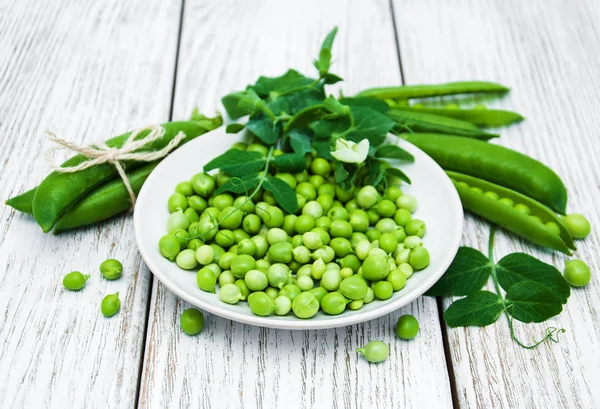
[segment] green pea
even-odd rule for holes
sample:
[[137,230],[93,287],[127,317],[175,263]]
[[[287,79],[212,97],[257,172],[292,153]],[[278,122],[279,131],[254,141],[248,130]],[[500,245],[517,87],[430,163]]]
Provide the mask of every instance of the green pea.
[[243,254],[249,255],[251,256],[255,256],[256,251],[257,247],[255,242],[251,239],[247,238],[249,239],[242,239],[238,244],[238,254],[242,255]]
[[265,274],[271,266],[271,264],[268,260],[264,259],[259,259],[261,260],[256,260],[256,269],[263,271]]
[[527,205],[520,203],[519,203],[514,206],[515,210],[516,210],[525,214],[529,215],[531,214],[531,210]]
[[393,291],[398,291],[405,287],[407,282],[407,278],[402,271],[398,268],[397,268],[391,271],[390,271],[390,272],[386,279],[392,286],[393,287]]
[[416,337],[419,331],[419,324],[417,320],[414,316],[410,315],[401,315],[398,320],[395,329],[396,334],[400,339],[410,340]]
[[382,233],[391,232],[395,231],[398,227],[394,220],[389,218],[383,218],[378,221],[376,225],[376,229]]
[[259,270],[250,270],[245,274],[244,279],[249,290],[254,291],[261,291],[265,289],[269,284],[266,274]]
[[215,242],[219,245],[223,247],[228,248],[235,244],[235,236],[231,230],[226,229],[222,229],[217,232],[214,238]]
[[383,217],[393,217],[396,211],[396,207],[394,203],[391,200],[385,199],[378,203],[377,208],[377,212]]
[[371,249],[371,243],[367,240],[365,240],[358,243],[355,248],[355,252],[357,256],[360,260],[365,260],[368,256]]
[[329,294],[329,292],[324,288],[319,286],[307,291],[311,293],[316,297],[319,302],[320,304],[325,295]]
[[589,222],[583,215],[579,214],[569,214],[564,217],[564,221],[567,228],[571,234],[573,238],[579,239],[583,239],[589,235],[591,231],[591,227]]
[[179,209],[170,215],[167,222],[167,232],[171,232],[175,230],[180,229],[186,230],[190,223],[189,221],[181,209]]
[[412,212],[413,214],[417,207],[417,201],[415,197],[411,195],[403,195],[399,197],[398,197],[396,201],[396,204],[397,208],[402,208],[408,210],[411,214]]
[[471,187],[470,186],[470,190],[475,193],[478,194],[483,194],[483,190],[479,187],[475,186]]
[[312,265],[311,269],[312,271],[312,275],[313,279],[317,280],[321,280],[324,274],[327,269],[326,264],[322,258],[318,258]]
[[394,216],[394,220],[396,224],[400,226],[404,226],[412,219],[412,215],[411,212],[404,208],[400,208],[395,212]]
[[334,201],[333,197],[329,195],[319,195],[316,200],[321,206],[323,210],[323,212],[327,212],[332,208]]
[[196,277],[197,286],[203,291],[210,292],[214,293],[217,280],[217,278],[213,270],[207,267],[204,267],[197,272]]
[[359,300],[354,300],[347,304],[347,308],[351,310],[357,310],[361,308],[364,304],[363,300],[361,299]]
[[348,254],[348,255],[342,258],[340,262],[342,268],[347,268],[351,269],[355,274],[361,266],[361,263],[358,257],[354,254]]
[[273,228],[271,229],[270,229],[267,235],[267,240],[271,245],[282,242],[287,242],[289,237],[287,233],[282,229],[278,228]]
[[311,175],[310,177],[309,175],[308,181],[315,189],[325,183],[325,180],[323,176],[319,175]]
[[237,242],[238,246],[240,242],[245,239],[249,239],[250,237],[250,235],[242,229],[236,229],[232,231],[234,232],[233,233],[236,244]]
[[395,233],[390,232],[386,232],[381,235],[379,239],[379,247],[387,253],[391,253],[395,251],[398,245],[398,241],[397,241]]
[[198,248],[203,245],[203,242],[199,239],[191,239],[187,244],[187,248],[195,251]]
[[221,211],[222,210],[228,207],[234,206],[233,205],[233,201],[234,201],[233,197],[229,194],[219,194],[214,197],[214,207],[215,207]]
[[261,221],[259,217],[257,215],[253,214],[247,214],[243,219],[242,226],[243,230],[250,234],[256,234],[260,231],[261,225]]
[[306,170],[302,170],[304,171],[294,174],[294,176],[295,178],[298,183],[305,182],[308,180],[308,173]]
[[486,191],[484,194],[484,196],[493,200],[499,200],[499,196],[496,192],[490,191]]
[[298,234],[297,234],[292,237],[291,242],[292,246],[295,248],[303,245],[302,235]]
[[209,175],[205,173],[200,173],[193,176],[191,180],[191,184],[193,189],[196,194],[205,198],[210,196],[214,190],[216,184],[214,179]]
[[219,286],[223,287],[224,285],[229,284],[234,284],[236,280],[236,278],[232,273],[230,270],[224,270],[219,276],[218,280]]
[[315,315],[318,311],[320,306],[318,301],[314,294],[307,292],[302,292],[295,297],[292,301],[292,310],[297,317],[304,319],[310,318]]
[[269,286],[263,291],[273,300],[275,300],[278,296],[280,290],[276,288]]
[[195,255],[194,251],[190,249],[185,249],[179,253],[176,257],[176,263],[180,268],[188,270],[196,268],[198,265]]
[[320,285],[329,291],[336,291],[339,287],[342,281],[342,279],[340,271],[335,269],[327,269],[321,278]]
[[237,287],[238,286],[245,300],[246,299],[247,301],[249,294],[250,296],[250,291],[247,286],[244,280],[244,279],[239,278],[241,279],[237,279],[234,283]]
[[398,227],[394,232],[396,239],[398,242],[399,243],[403,243],[407,236],[407,235],[404,228],[402,227]]
[[355,197],[355,193],[354,189],[346,190],[345,190],[339,185],[336,186],[335,194],[336,198],[342,203],[346,203]]
[[293,256],[294,260],[298,262],[298,263],[305,264],[310,262],[311,258],[311,253],[309,249],[307,247],[303,246],[299,246],[293,249]]
[[203,218],[203,217],[207,217],[215,221],[217,220],[220,214],[220,210],[211,205],[205,209],[202,213],[200,217]]
[[332,221],[339,220],[348,221],[349,219],[349,213],[345,208],[341,207],[333,207],[328,211],[327,215]]
[[346,210],[350,213],[353,211],[358,210],[360,209],[355,199],[353,199],[348,201],[347,201],[344,206]]
[[244,299],[244,298],[239,287],[232,283],[228,283],[220,286],[219,295],[220,300],[228,304],[237,304],[239,301]]
[[191,196],[193,193],[192,185],[191,182],[187,181],[183,181],[176,185],[175,192],[181,194],[185,196]]
[[412,236],[417,236],[421,238],[425,236],[426,227],[425,223],[421,220],[417,219],[413,219],[406,224],[405,227],[406,234]]
[[341,267],[336,263],[334,262],[330,262],[326,264],[327,269],[334,269],[338,271],[341,271]]
[[288,314],[291,310],[292,306],[292,302],[288,297],[284,296],[278,296],[278,297],[274,299],[273,304],[274,302],[274,313],[279,316],[283,316]]
[[307,200],[315,200],[317,196],[317,192],[314,186],[311,184],[307,182],[302,182],[297,185],[297,186],[295,190],[297,194],[301,195],[303,197]]
[[353,275],[342,280],[339,286],[339,290],[345,297],[349,299],[354,300],[362,299],[366,294],[368,287],[365,280],[361,277],[357,275]]
[[280,263],[290,263],[292,260],[293,251],[293,247],[291,243],[287,242],[281,242],[273,244],[268,250],[269,258],[273,261]]
[[212,263],[214,259],[214,252],[213,248],[208,245],[204,245],[200,247],[195,251],[195,257],[199,264],[206,265]]
[[369,256],[372,256],[381,257],[387,260],[387,256],[388,254],[383,250],[376,246],[377,242],[374,242],[373,241],[371,250],[369,252]]
[[335,191],[336,193],[335,185],[331,183],[325,183],[317,188],[317,190],[318,196],[322,196],[327,195],[333,197],[331,198],[335,197]]
[[322,158],[316,157],[312,162],[310,168],[312,173],[317,175],[326,176],[331,172],[331,167],[330,163],[326,160]]
[[308,201],[302,209],[302,215],[307,215],[313,219],[314,220],[315,220],[323,216],[324,212],[323,208],[319,202],[315,201]]
[[207,268],[211,270],[217,279],[220,275],[222,270],[221,269],[218,265],[217,263],[211,263],[205,266],[205,268]]
[[90,278],[90,275],[84,275],[78,271],[74,271],[67,274],[63,279],[63,286],[67,289],[71,291],[78,291],[84,288],[88,279]]
[[329,246],[324,246],[314,251],[312,256],[314,260],[316,260],[320,258],[326,263],[330,262],[334,259],[335,255],[335,251]]
[[314,287],[314,283],[311,277],[306,275],[302,275],[296,278],[296,284],[300,289],[302,291],[308,291]]
[[378,281],[374,286],[373,288],[376,299],[377,298],[381,300],[386,300],[392,297],[393,293],[393,286],[390,282],[386,281]]
[[109,280],[115,280],[121,277],[123,269],[122,263],[115,259],[106,259],[100,266],[100,271],[103,277]]
[[370,341],[365,347],[356,349],[357,352],[363,355],[366,360],[372,363],[378,363],[383,361],[388,358],[389,354],[389,348],[384,342],[380,341]]
[[402,192],[400,188],[396,186],[390,186],[386,191],[384,197],[389,200],[395,203],[398,197],[402,196]]
[[238,255],[232,259],[231,264],[231,270],[234,276],[238,278],[243,278],[247,272],[256,268],[256,261],[252,256],[248,255]]
[[159,241],[158,245],[160,254],[164,257],[172,261],[174,261],[177,256],[181,250],[181,246],[180,241],[176,239],[173,235],[169,234],[162,237]]
[[220,211],[218,219],[220,227],[231,230],[236,229],[241,225],[244,216],[242,211],[232,206],[229,206],[224,208]]
[[268,205],[273,206],[277,204],[276,200],[273,195],[270,191],[265,191],[262,196],[262,200],[268,204]]
[[[315,227],[321,228],[325,230],[328,230],[331,224],[331,220],[329,217],[325,216],[323,216],[316,220],[315,225]],[[306,231],[309,231],[313,229],[310,229]]]
[[311,232],[316,233],[318,234],[320,238],[323,245],[329,245],[331,240],[329,233],[325,230],[321,228],[316,227],[311,230]]
[[561,234],[561,230],[558,224],[552,221],[545,223],[546,228],[551,232],[557,235],[559,235]]
[[343,268],[341,268],[340,273],[342,277],[343,280],[350,277],[354,274],[354,272],[351,268],[345,267]]
[[102,314],[106,317],[110,317],[115,315],[120,309],[121,303],[119,297],[118,298],[119,293],[117,293],[108,295],[104,297],[101,303],[101,310]]
[[421,270],[425,268],[429,265],[430,261],[430,257],[429,253],[426,248],[422,247],[415,247],[411,252],[409,258],[409,264],[416,270]]
[[339,292],[330,292],[323,296],[320,302],[322,310],[326,313],[330,315],[338,315],[342,313],[346,309],[347,301],[345,297]]
[[201,235],[202,238],[206,241],[212,240],[216,235],[218,231],[217,225],[215,221],[209,217],[205,216],[200,218],[198,222],[197,229],[197,233]]
[[298,217],[299,216],[297,216],[293,214],[289,214],[285,216],[284,215],[284,219],[283,223],[282,228],[288,236],[293,236],[295,232],[296,234],[295,227],[295,223]]
[[193,308],[189,308],[184,311],[181,315],[180,320],[180,327],[182,331],[186,334],[191,336],[199,334],[203,330],[204,326],[204,318],[202,313],[198,310]]
[[368,237],[364,233],[358,232],[353,232],[350,238],[350,242],[351,244],[353,249],[355,249],[358,244],[359,243],[363,241],[369,241]]
[[233,203],[233,207],[239,208],[242,212],[246,213],[250,213],[254,212],[255,208],[255,206],[251,198],[248,197],[244,195],[243,196],[239,196],[235,199]]
[[512,199],[508,198],[500,198],[498,201],[510,207],[513,207],[514,205],[514,201]]
[[263,222],[266,226],[270,228],[277,227],[281,227],[283,223],[284,216],[282,210],[275,206],[271,206],[266,209],[266,211],[262,213],[262,218]]
[[307,248],[311,250],[315,250],[319,248],[323,245],[320,234],[315,232],[307,232],[302,235],[302,241]]
[[288,184],[292,189],[295,189],[297,185],[297,182],[293,175],[292,175],[288,173],[276,173],[275,177],[282,180]]
[[223,172],[219,172],[215,177],[216,185],[217,187],[221,187],[222,186],[231,180],[231,176],[230,176]]
[[531,219],[537,223],[543,224],[541,223],[543,223],[540,217],[533,215],[535,216],[531,216]]
[[[192,208],[188,208],[184,210],[184,215],[187,219],[190,224],[197,222],[199,219],[198,213]],[[189,225],[188,228],[189,230]]]
[[364,261],[362,267],[362,271],[363,275],[367,280],[372,281],[377,281],[385,279],[389,273],[389,266],[386,260],[386,257],[375,255],[369,255]]
[[352,253],[352,247],[350,242],[348,239],[340,237],[336,237],[331,240],[330,246],[333,248],[336,256],[340,258]]
[[330,227],[330,233],[332,237],[339,237],[350,238],[353,231],[351,224],[349,222],[342,220],[333,220]]
[[421,239],[417,236],[407,236],[403,243],[406,248],[411,249],[422,246],[423,243]]
[[198,212],[202,212],[208,207],[207,203],[205,199],[199,196],[195,195],[188,197],[188,205],[191,209],[192,208]]
[[398,263],[398,265],[397,269],[403,274],[406,279],[410,278],[414,272],[414,270],[412,266],[406,262],[401,262],[403,263]]
[[285,264],[281,263],[277,263],[271,265],[268,269],[266,276],[270,285],[277,288],[282,289],[290,280],[292,276],[290,268]]
[[246,150],[248,146],[246,143],[242,142],[237,142],[233,144],[232,143],[231,149],[235,149],[239,150],[246,151]]
[[376,189],[372,186],[363,186],[359,191],[356,197],[356,201],[359,206],[364,209],[369,209],[373,207],[377,203],[379,199],[379,195]]
[[247,146],[246,151],[251,152],[258,152],[264,155],[265,157],[268,153],[268,149],[269,150],[265,145],[258,143],[252,143]]
[[565,263],[564,276],[565,280],[573,287],[582,287],[588,284],[591,278],[591,274],[589,268],[586,263],[580,260],[572,260]]
[[368,287],[365,295],[363,298],[363,303],[366,304],[367,304],[373,301],[375,297],[375,294],[372,288]]
[[349,213],[348,221],[351,226],[354,232],[367,232],[369,225],[369,218],[367,212],[361,209],[357,209]]
[[188,201],[186,197],[182,194],[180,193],[175,193],[169,197],[168,202],[168,209],[171,213],[175,212],[179,210],[185,210],[188,206]]
[[291,300],[292,301],[293,301],[295,297],[301,293],[301,291],[297,285],[295,284],[291,283],[287,284],[280,290],[279,295],[281,296],[285,296]]

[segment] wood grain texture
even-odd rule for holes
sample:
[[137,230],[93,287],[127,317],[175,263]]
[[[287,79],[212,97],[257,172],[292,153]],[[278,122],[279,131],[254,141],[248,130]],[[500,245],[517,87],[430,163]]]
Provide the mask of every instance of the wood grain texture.
[[[394,6],[405,81],[410,84],[475,79],[495,80],[513,87],[510,95],[493,105],[521,111],[526,117],[526,122],[502,131],[500,143],[526,153],[548,164],[561,175],[569,190],[569,211],[585,213],[594,227],[600,226],[597,204],[600,199],[600,166],[597,159],[600,154],[598,108],[600,104],[600,75],[598,71],[600,38],[597,22],[600,17],[600,3],[593,1],[524,1],[463,0],[444,2],[432,0],[396,0]],[[600,406],[600,391],[592,380],[600,378],[600,329],[598,325],[600,298],[600,257],[597,251],[600,239],[596,229],[589,238],[577,243],[579,249],[573,257],[585,260],[591,267],[593,278],[587,288],[574,290],[564,312],[557,318],[540,325],[517,325],[519,338],[527,342],[541,338],[547,325],[567,329],[559,344],[546,344],[533,351],[522,349],[510,340],[507,322],[503,317],[495,325],[482,329],[448,329],[458,402],[464,407],[591,408]],[[566,256],[541,250],[510,235],[498,236],[495,251],[497,260],[509,252],[524,251],[562,269]],[[462,243],[483,250],[487,248],[488,225],[469,216]],[[445,307],[453,300],[444,300]]]
[[[375,407],[382,408],[423,406],[449,408],[452,404],[436,304],[434,299],[420,299],[402,310],[374,321],[341,329],[321,331],[284,331],[247,326],[206,314],[206,326],[201,336],[187,337],[178,329],[180,313],[189,306],[156,281],[152,297],[148,336],[139,403],[141,408],[184,407],[223,408],[352,408]],[[227,93],[244,87],[262,74],[279,75],[291,67],[310,73],[314,70],[311,64],[325,34],[336,24],[341,27],[334,48],[334,71],[346,78],[343,87],[347,94],[371,86],[398,84],[401,80],[388,1],[369,2],[321,1],[312,0],[287,2],[271,1],[186,1],[174,110],[176,116],[184,115],[197,105],[204,113],[220,107],[220,98]],[[356,354],[355,349],[372,339],[381,339],[391,345],[391,358],[379,365],[370,365]],[[417,315],[423,330],[415,342],[400,342],[392,331],[401,312]]]
[[[119,217],[111,222],[59,236],[43,233],[30,216],[23,215],[6,206],[0,206],[0,361],[0,408],[132,408],[136,399],[148,303],[150,273],[142,263],[135,244],[130,216]],[[20,0],[0,2],[0,196],[3,200],[35,185],[50,171],[42,156],[49,146],[43,132],[47,128],[74,142],[87,143],[105,139],[133,127],[167,120],[169,115],[179,21],[180,1],[61,1],[45,2]],[[62,277],[73,269],[93,275],[84,291],[74,293],[62,288]],[[112,283],[102,279],[97,267],[109,256],[122,260],[125,275]],[[118,291],[122,302],[121,313],[110,319],[104,318],[98,309],[104,295]]]

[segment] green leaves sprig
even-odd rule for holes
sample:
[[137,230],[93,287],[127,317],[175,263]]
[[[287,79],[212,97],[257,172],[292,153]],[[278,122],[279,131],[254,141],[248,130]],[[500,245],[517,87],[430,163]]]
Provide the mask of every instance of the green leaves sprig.
[[[461,247],[444,276],[425,294],[435,296],[449,295],[466,297],[453,302],[444,314],[444,318],[449,327],[474,326],[486,326],[495,322],[503,312],[507,314],[512,338],[520,345],[527,348],[535,347],[546,340],[557,341],[554,335],[560,330],[549,328],[546,335],[541,341],[529,346],[523,344],[515,337],[512,319],[527,323],[540,323],[560,313],[570,294],[570,288],[561,273],[554,267],[524,253],[513,253],[506,256],[495,264],[493,258],[493,240],[496,228],[492,227],[490,234],[489,256],[487,257],[477,250],[469,247]],[[491,276],[497,292],[481,290]],[[504,297],[501,288],[505,291]]]

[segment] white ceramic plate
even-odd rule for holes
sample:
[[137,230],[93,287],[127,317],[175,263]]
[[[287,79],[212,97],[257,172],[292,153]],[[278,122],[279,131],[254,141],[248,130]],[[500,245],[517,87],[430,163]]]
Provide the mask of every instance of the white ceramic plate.
[[428,290],[443,274],[457,252],[462,233],[463,211],[457,192],[444,172],[431,158],[410,143],[395,137],[389,137],[390,142],[395,142],[414,155],[415,163],[402,165],[402,170],[412,179],[412,185],[403,187],[403,192],[417,196],[418,208],[413,217],[425,220],[427,231],[423,242],[431,254],[431,263],[425,270],[416,273],[409,279],[405,288],[395,293],[391,299],[384,301],[376,300],[355,311],[348,310],[337,316],[329,316],[320,311],[316,316],[307,320],[299,319],[291,313],[283,317],[274,316],[262,317],[253,315],[245,302],[231,305],[221,302],[216,294],[201,291],[196,285],[195,271],[184,271],[159,254],[157,243],[164,234],[169,213],[166,204],[177,183],[189,179],[195,174],[202,171],[204,163],[226,151],[234,142],[241,140],[239,136],[227,134],[222,127],[188,143],[171,154],[158,165],[145,182],[139,194],[134,214],[134,224],[136,239],[142,257],[155,276],[177,295],[201,309],[232,320],[259,326],[289,329],[319,329],[345,326],[374,319],[407,305]]

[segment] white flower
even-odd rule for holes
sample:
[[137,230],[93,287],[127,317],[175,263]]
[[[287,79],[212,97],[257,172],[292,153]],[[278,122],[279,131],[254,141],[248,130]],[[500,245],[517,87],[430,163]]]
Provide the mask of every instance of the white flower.
[[336,150],[331,152],[331,155],[336,159],[342,162],[359,164],[365,161],[369,151],[369,143],[368,139],[361,140],[358,144],[354,142],[339,138],[336,141]]

